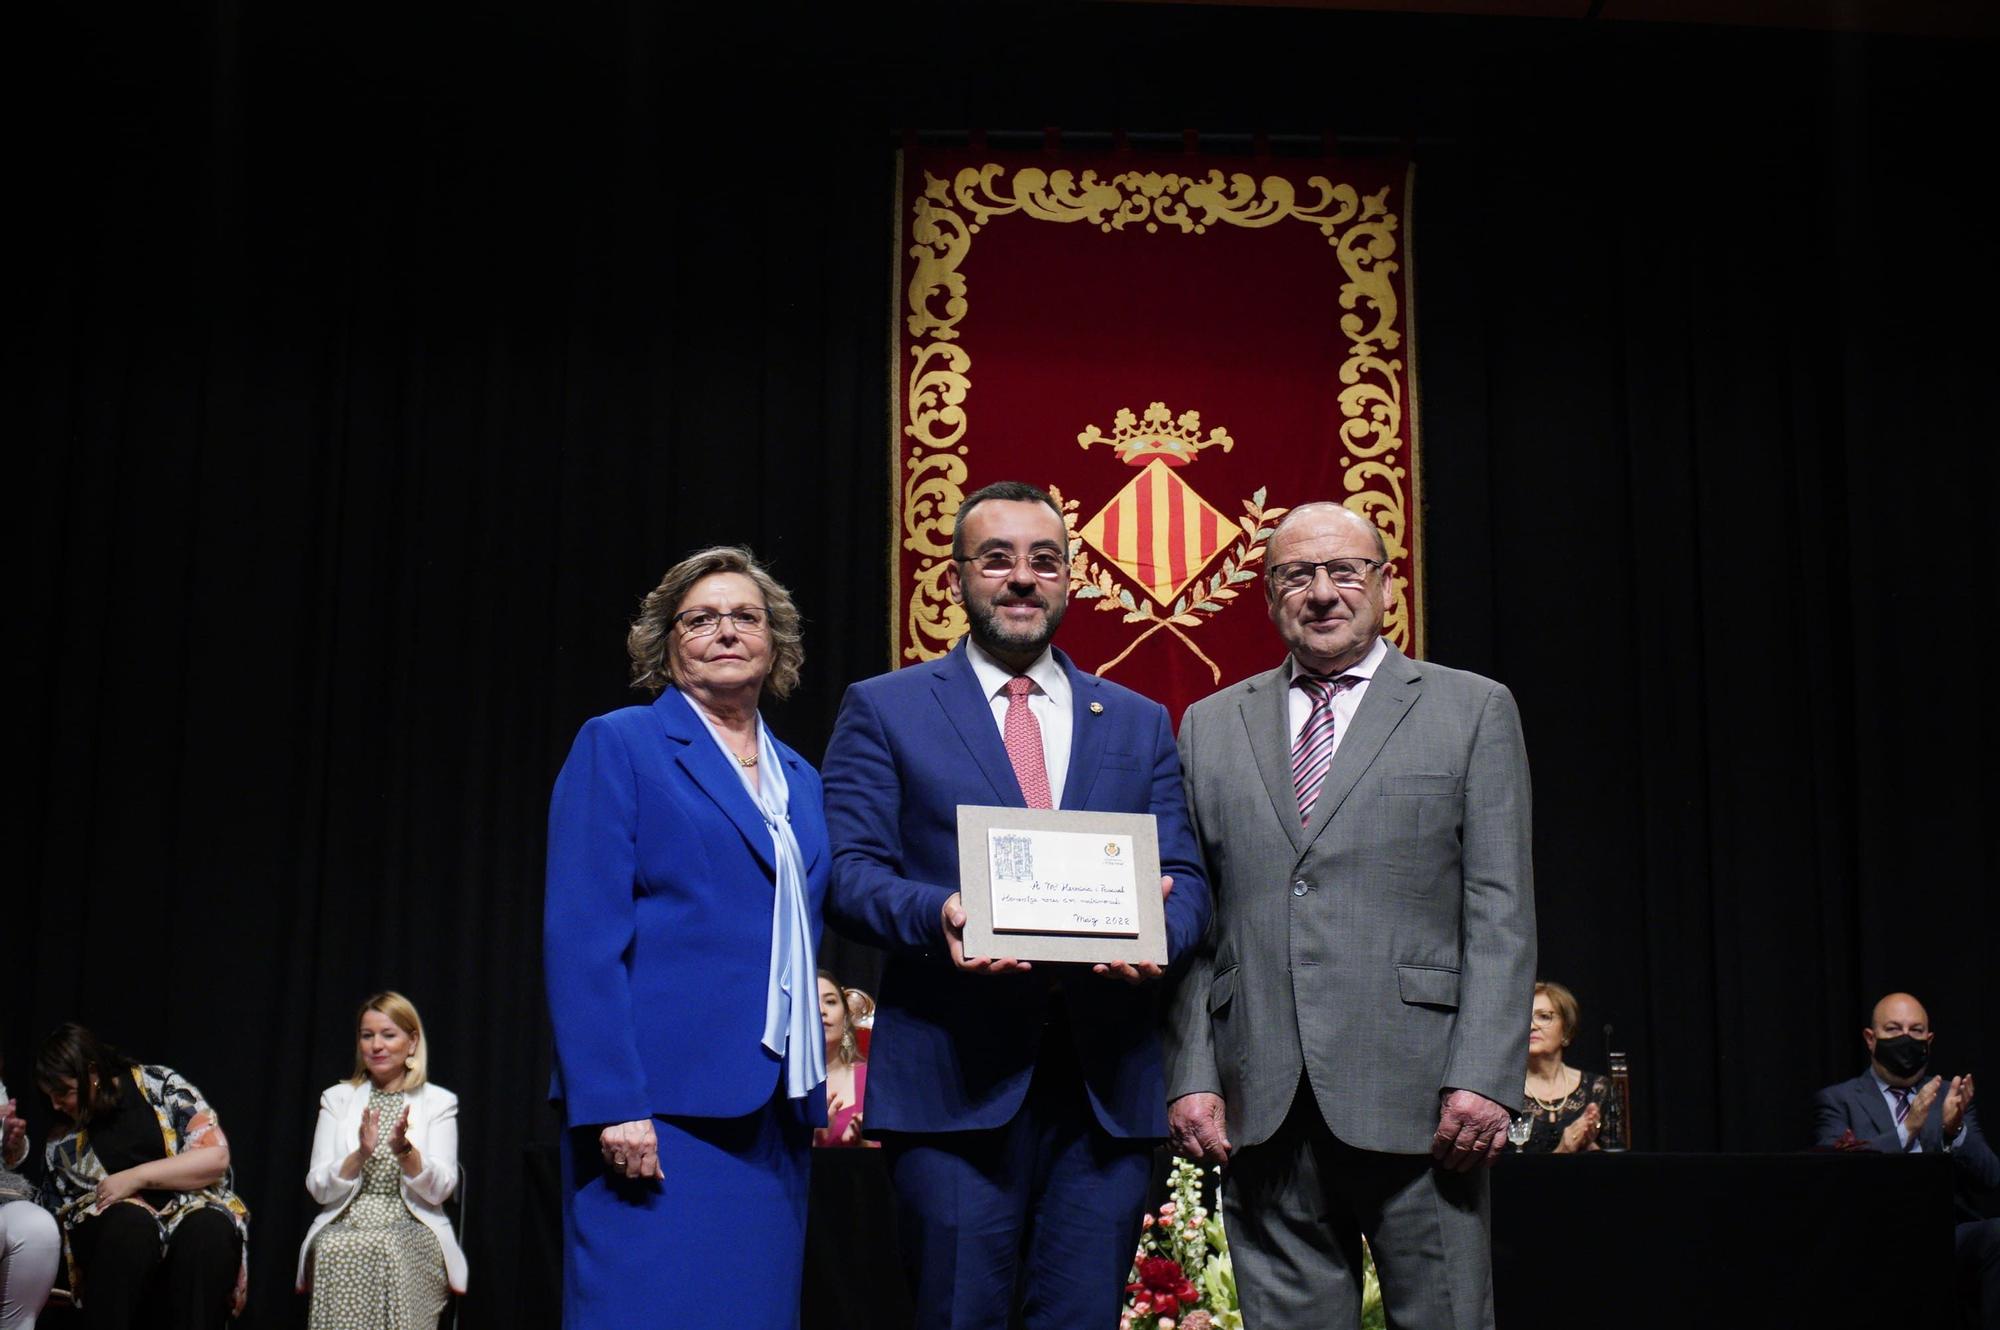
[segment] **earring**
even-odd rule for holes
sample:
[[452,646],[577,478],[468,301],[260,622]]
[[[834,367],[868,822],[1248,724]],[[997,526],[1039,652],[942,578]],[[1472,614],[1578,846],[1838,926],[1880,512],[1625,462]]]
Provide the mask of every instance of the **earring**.
[[405,1069],[414,1070],[417,1064],[417,1059],[414,1053],[405,1057]]

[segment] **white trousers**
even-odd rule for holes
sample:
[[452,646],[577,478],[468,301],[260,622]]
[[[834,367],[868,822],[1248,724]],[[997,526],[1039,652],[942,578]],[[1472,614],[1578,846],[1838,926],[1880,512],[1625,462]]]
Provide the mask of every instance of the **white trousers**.
[[29,1201],[0,1202],[0,1330],[32,1330],[52,1288],[60,1260],[61,1238],[55,1220],[41,1207]]

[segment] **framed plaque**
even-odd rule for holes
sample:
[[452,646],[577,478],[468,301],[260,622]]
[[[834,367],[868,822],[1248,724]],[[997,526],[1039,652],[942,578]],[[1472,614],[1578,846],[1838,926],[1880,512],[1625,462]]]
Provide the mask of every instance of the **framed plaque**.
[[958,809],[961,896],[966,914],[964,945],[967,955],[1069,963],[1168,963],[1156,822],[1154,815],[962,805]]

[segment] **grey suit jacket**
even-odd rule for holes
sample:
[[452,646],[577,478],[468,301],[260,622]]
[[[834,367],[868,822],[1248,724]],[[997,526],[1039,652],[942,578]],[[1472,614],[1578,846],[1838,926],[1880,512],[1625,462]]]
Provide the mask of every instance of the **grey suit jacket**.
[[1412,660],[1391,647],[1342,739],[1309,825],[1302,827],[1290,772],[1286,666],[1252,678],[1194,704],[1184,717],[1179,744],[1193,822],[1210,870],[1215,912],[1211,932],[1173,993],[1169,1021],[1168,1094],[1217,1092],[1226,1100],[1231,1141],[1238,1148],[1266,1140],[1280,1127],[1304,1070],[1329,1128],[1350,1146],[1392,1153],[1428,1152],[1443,1089],[1468,1089],[1509,1106],[1522,1101],[1535,958],[1529,773],[1517,708],[1507,688],[1480,676]]

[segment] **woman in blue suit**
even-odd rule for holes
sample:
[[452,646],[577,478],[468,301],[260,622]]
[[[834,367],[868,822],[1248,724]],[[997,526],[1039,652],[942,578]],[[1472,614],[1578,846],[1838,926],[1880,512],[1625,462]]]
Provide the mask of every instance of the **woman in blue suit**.
[[740,1330],[792,1330],[797,1320],[812,1126],[825,1124],[825,1064],[814,968],[829,861],[819,775],[771,735],[757,709],[764,691],[783,698],[799,680],[800,617],[788,593],[741,547],[696,552],[670,570],[646,600],[627,638],[634,686],[659,693],[652,705],[621,709],[586,722],[558,778],[552,801],[545,910],[545,975],[556,1044],[553,1096],[564,1109],[564,1326],[578,1330],[661,1323],[698,1301],[703,1321]]

